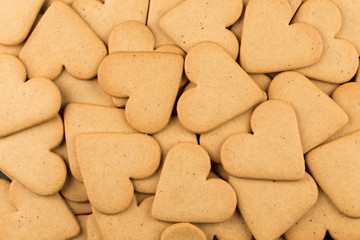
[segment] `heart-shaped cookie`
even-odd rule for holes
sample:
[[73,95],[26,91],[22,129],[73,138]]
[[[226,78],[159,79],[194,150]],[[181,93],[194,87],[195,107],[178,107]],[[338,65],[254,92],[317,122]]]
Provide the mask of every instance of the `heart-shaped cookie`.
[[100,133],[89,133],[79,135],[76,139],[76,150],[85,187],[92,205],[97,210],[107,214],[113,214],[121,212],[128,207],[133,197],[134,189],[130,178],[139,179],[143,179],[152,175],[157,169],[160,163],[161,151],[159,146],[155,139],[149,136],[141,134]]
[[41,196],[34,193],[15,180],[11,184],[9,192],[11,202],[17,209],[17,211],[7,214],[0,219],[0,239],[25,239],[30,240],[49,239],[58,240],[71,238],[79,234],[80,230],[79,223],[66,204],[58,193],[48,196]]
[[334,239],[351,240],[356,239],[360,239],[360,218],[351,218],[346,216],[340,212],[326,196],[320,189],[317,202],[316,202],[315,206],[311,209],[290,228],[284,235],[287,240],[301,240],[305,239],[310,240],[325,239],[326,231],[328,230],[330,234]]
[[102,0],[104,1],[96,0],[77,0],[71,5],[75,10],[89,25],[105,43],[108,41],[108,37],[113,28],[119,24],[130,20],[139,22],[145,24],[148,10],[149,0]]
[[219,179],[207,179],[211,168],[210,159],[207,153],[201,146],[191,143],[180,143],[171,148],[166,157],[161,174],[152,209],[152,216],[159,220],[177,222],[221,222],[231,217],[235,210],[236,206],[236,197],[234,191],[227,182]]
[[176,54],[153,52],[117,52],[111,54],[104,59],[99,68],[98,75],[98,80],[100,85],[110,96],[123,98],[130,97],[126,104],[125,111],[127,120],[131,126],[139,132],[150,133],[156,133],[165,128],[169,121],[180,84],[183,71],[183,59],[180,55]]
[[172,225],[165,229],[161,236],[161,240],[182,240],[184,239],[189,240],[205,240],[207,239],[205,233],[200,229],[194,225],[193,225],[189,223],[178,223]]
[[311,65],[318,61],[321,56],[323,47],[321,37],[314,27],[303,23],[297,23],[289,25],[292,17],[292,10],[288,0],[252,0],[247,4],[245,13],[243,30],[241,39],[240,60],[241,65],[246,72],[255,73],[264,73],[277,72],[295,69]]
[[229,177],[229,182],[235,190],[237,196],[239,209],[247,225],[255,238],[258,240],[277,239],[284,233],[302,216],[316,203],[318,192],[317,185],[310,175],[306,173],[304,177],[298,181],[276,181],[258,180],[244,179],[233,177]]
[[0,44],[11,45],[16,45],[21,43],[25,39],[29,32],[44,1],[45,0],[2,0],[0,3],[0,26],[1,24],[0,33]]
[[331,0],[339,9],[341,14],[342,20],[342,25],[340,30],[337,34],[336,36],[343,39],[350,41],[355,47],[356,48],[359,55],[360,57],[360,15],[358,14],[360,10],[360,3],[359,1],[349,0]]
[[359,62],[358,54],[354,46],[349,42],[343,39],[335,38],[335,36],[341,28],[341,15],[339,9],[330,0],[310,0],[303,3],[295,15],[293,22],[298,23],[305,23],[314,26],[318,30],[323,42],[323,52],[319,61],[311,66],[305,68],[297,69],[297,71],[308,77],[332,83],[341,83],[349,81],[356,73]]
[[246,224],[243,219],[238,210],[236,210],[232,217],[225,221],[218,223],[201,223],[195,224],[202,230],[203,230],[207,238],[211,240],[215,238],[221,240],[252,240],[252,235]]
[[194,133],[204,133],[210,131],[241,114],[266,98],[266,95],[243,69],[217,44],[210,42],[205,42],[197,45],[188,52],[185,61],[185,72],[190,81],[197,86],[184,92],[179,99],[177,107],[177,111],[179,119],[183,126]]
[[335,90],[332,95],[332,99],[345,111],[349,118],[348,123],[331,137],[328,141],[331,141],[349,134],[360,130],[360,83],[356,82],[351,82],[342,85]]
[[20,53],[20,58],[26,66],[29,77],[45,77],[51,79],[56,79],[61,73],[64,66],[69,73],[73,76],[80,79],[90,79],[96,76],[97,70],[100,63],[107,53],[106,47],[93,31],[70,6],[61,1],[55,1],[47,10],[26,42]]
[[360,131],[356,132],[323,145],[313,150],[306,155],[306,163],[310,172],[321,188],[338,209],[346,215],[350,217],[360,217],[360,178],[359,174],[360,168],[360,164],[359,160],[360,154],[359,146],[360,138]]
[[154,219],[151,215],[151,207],[153,203],[153,197],[147,198],[138,206],[135,197],[134,197],[130,205],[127,209],[122,212],[115,215],[109,215],[103,214],[94,209],[94,213],[97,223],[102,235],[103,239],[113,240],[124,239],[160,239],[161,233],[171,224],[165,222]]
[[161,150],[162,156],[162,160],[158,169],[153,175],[145,179],[133,180],[134,188],[136,192],[145,193],[150,193],[155,194],[158,183],[160,176],[164,160],[170,148],[179,143],[184,142],[188,142],[197,143],[197,139],[196,134],[194,134],[185,129],[180,123],[177,116],[173,116],[170,120],[168,124],[165,129],[158,133],[153,135],[154,139],[159,143]]
[[10,212],[12,212],[16,211],[16,209],[12,204],[10,200],[9,195],[10,182],[4,179],[0,179],[0,217]]
[[279,100],[287,102],[291,104],[295,111],[297,118],[299,130],[303,150],[304,154],[319,145],[329,138],[345,125],[348,121],[348,118],[346,114],[333,100],[318,88],[308,79],[300,73],[292,72],[285,72],[276,76],[271,83],[268,91],[269,99],[274,100]]
[[59,146],[63,138],[63,124],[60,116],[57,116],[52,120],[15,134],[0,139],[0,170],[5,172],[10,177],[17,180],[37,194],[46,195],[52,194],[59,191],[62,187],[66,178],[66,166],[62,158],[49,150]]
[[242,1],[236,0],[186,0],[178,5],[161,18],[159,24],[166,34],[183,49],[187,52],[198,43],[206,41],[211,41],[216,43],[226,50],[230,54],[231,58],[236,59],[238,55],[239,44],[235,35],[229,30],[226,27],[230,26],[237,21],[241,14],[243,5]]
[[185,0],[152,0],[149,4],[149,10],[147,20],[147,26],[148,26],[155,37],[155,46],[157,47],[170,44],[172,45],[176,45],[175,42],[170,39],[167,35],[161,28],[159,22],[162,17],[168,12],[179,4],[183,2]]
[[58,78],[53,81],[60,91],[61,95],[61,107],[64,108],[66,104],[73,103],[83,103],[92,104],[110,107],[115,107],[114,103],[112,102],[112,98],[103,91],[99,85],[97,79],[93,79],[86,81],[75,78],[69,74],[65,69],[62,73]]
[[297,122],[296,115],[290,104],[281,101],[269,100],[259,105],[254,111],[251,117],[251,127],[254,134],[244,133],[235,134],[226,140],[222,146],[221,151],[221,162],[224,168],[229,174],[237,177],[274,180],[299,180],[305,175],[305,164]]
[[80,214],[88,214],[92,213],[92,208],[89,202],[74,202],[67,199],[64,199],[68,206],[75,215]]
[[[155,44],[155,39],[153,34],[147,26],[138,22],[134,21],[129,21],[120,24],[112,30],[109,37],[109,41],[108,45],[110,54],[116,52],[150,52],[154,51]],[[175,53],[185,57],[185,52],[178,47],[174,45],[163,45],[155,50],[155,51],[162,52]],[[124,108],[128,99],[129,98],[115,98],[114,96],[113,101],[116,106]],[[181,80],[180,86],[184,86],[188,81],[184,73]]]
[[75,139],[79,134],[100,132],[125,133],[133,133],[136,131],[127,124],[125,116],[125,111],[122,109],[85,104],[76,103],[72,103],[67,105],[64,111],[64,122],[66,142],[68,155],[69,165],[72,174],[77,180],[82,181],[82,178],[76,153],[75,144]]
[[41,78],[36,78],[26,81],[26,69],[20,60],[16,57],[5,54],[0,54],[0,87],[1,91],[0,100],[0,137],[3,137],[47,121],[55,117],[60,108],[61,98],[59,90],[50,80]]

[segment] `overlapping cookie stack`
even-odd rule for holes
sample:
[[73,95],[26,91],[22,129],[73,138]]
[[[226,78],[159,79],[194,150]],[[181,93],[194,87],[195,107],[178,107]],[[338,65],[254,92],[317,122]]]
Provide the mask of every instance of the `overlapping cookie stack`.
[[157,240],[273,240],[281,238],[289,240],[316,240],[324,238],[327,232],[335,239],[360,240],[360,76],[358,72],[360,49],[360,1],[345,0],[58,0],[0,0],[0,169],[11,181],[0,179],[0,240],[114,239]]

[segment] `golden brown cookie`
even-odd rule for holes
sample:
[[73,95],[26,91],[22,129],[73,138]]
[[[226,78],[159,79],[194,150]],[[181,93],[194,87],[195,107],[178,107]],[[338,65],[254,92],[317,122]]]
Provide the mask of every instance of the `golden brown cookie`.
[[276,76],[271,82],[268,93],[270,100],[280,100],[290,103],[294,109],[297,116],[300,135],[304,154],[319,145],[334,134],[348,122],[348,118],[345,112],[330,98],[318,88],[308,79],[300,73],[292,72],[285,72]]
[[306,163],[310,172],[321,188],[338,209],[346,215],[350,217],[360,217],[360,178],[359,174],[360,164],[358,160],[360,155],[359,147],[360,137],[360,131],[348,135],[337,139],[314,149],[306,155]]
[[170,223],[159,221],[155,219],[151,216],[151,208],[153,201],[153,197],[147,198],[138,206],[135,197],[134,197],[129,207],[124,211],[115,215],[106,215],[94,210],[94,214],[99,228],[104,239],[110,240],[129,239],[160,239],[161,234],[170,224]]
[[302,23],[289,24],[292,18],[292,10],[291,6],[287,0],[252,0],[247,4],[245,13],[243,30],[241,39],[240,60],[241,65],[248,73],[266,73],[283,71],[295,69],[311,65],[315,63],[320,59],[322,52],[323,44],[320,36],[316,29],[310,25]]
[[17,209],[17,211],[7,214],[0,219],[0,239],[20,239],[35,240],[44,239],[60,240],[70,238],[76,236],[80,231],[79,223],[61,197],[58,193],[48,196],[41,196],[34,193],[15,180],[11,184],[9,192],[11,202]]
[[205,42],[197,45],[188,52],[185,61],[185,72],[191,83],[193,83],[197,86],[184,92],[179,99],[177,106],[177,111],[179,119],[183,126],[194,133],[203,133],[208,132],[218,127],[222,124],[234,118],[248,110],[265,99],[266,95],[243,69],[217,44],[210,42]]
[[156,140],[149,136],[141,134],[102,133],[101,133],[89,133],[76,136],[75,146],[85,187],[89,197],[90,202],[95,209],[106,214],[116,214],[126,209],[132,201],[134,189],[130,179],[143,179],[152,175],[157,169],[159,165],[161,156],[161,150]]
[[159,132],[166,127],[169,121],[180,84],[183,71],[183,59],[180,55],[176,54],[153,52],[117,52],[111,54],[104,59],[99,68],[98,75],[99,84],[109,95],[119,98],[129,97],[125,108],[126,118],[130,126],[140,132],[153,134]]
[[84,133],[107,132],[112,132],[129,133],[136,132],[126,123],[125,113],[123,109],[119,109],[94,105],[75,103],[67,105],[64,112],[64,120],[65,134],[70,168],[73,175],[77,180],[82,181],[81,174],[75,148],[75,138],[80,134]]
[[56,79],[61,73],[64,66],[69,73],[73,76],[80,79],[90,79],[95,77],[100,63],[107,53],[106,47],[93,31],[70,6],[61,1],[55,1],[47,10],[26,42],[20,53],[20,58],[24,63],[27,69],[29,78],[38,77],[45,77],[51,79]]
[[87,223],[87,234],[88,240],[101,240],[102,238],[101,233],[100,231],[94,215],[95,214],[91,214],[88,216]]
[[66,166],[62,158],[50,151],[62,143],[63,136],[63,124],[60,116],[58,116],[49,121],[23,131],[0,139],[0,170],[4,172],[13,179],[15,179],[22,184],[37,194],[46,195],[53,194],[61,189],[66,179]]
[[318,194],[317,185],[310,175],[306,174],[303,179],[296,181],[276,181],[258,180],[244,179],[233,177],[229,177],[229,182],[236,191],[238,200],[238,206],[243,217],[246,223],[256,240],[277,239],[284,233],[302,216],[315,204]]
[[341,28],[342,19],[339,9],[330,0],[308,0],[301,5],[292,22],[299,23],[305,23],[315,27],[318,31],[322,39],[324,49],[320,60],[314,64],[305,68],[297,69],[297,71],[308,77],[319,80],[332,83],[343,83],[349,81],[356,73],[359,63],[359,58],[355,47],[349,42],[338,37],[337,34]]
[[68,206],[75,215],[78,214],[88,214],[92,213],[92,208],[89,202],[75,202],[65,199],[64,199]]
[[180,143],[171,148],[166,157],[161,174],[152,209],[152,216],[157,219],[165,221],[178,222],[207,222],[207,223],[223,221],[231,217],[235,210],[236,204],[236,197],[234,191],[227,182],[220,179],[207,179],[210,171],[210,159],[207,153],[201,146],[191,143]]

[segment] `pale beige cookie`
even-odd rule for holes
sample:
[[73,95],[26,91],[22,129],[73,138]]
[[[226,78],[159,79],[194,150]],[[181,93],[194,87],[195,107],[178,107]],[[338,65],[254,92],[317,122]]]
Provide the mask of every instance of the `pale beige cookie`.
[[342,20],[342,25],[340,30],[337,34],[336,36],[343,39],[350,41],[354,46],[356,48],[359,55],[360,57],[360,18],[359,14],[360,8],[360,2],[355,0],[331,0],[339,9],[341,14]]
[[99,68],[98,75],[99,84],[108,94],[114,97],[130,97],[126,104],[125,111],[127,120],[131,126],[139,132],[150,133],[155,133],[159,132],[166,127],[170,118],[179,87],[183,70],[183,59],[180,55],[176,54],[152,52],[119,52],[111,54],[104,59]]
[[0,138],[20,131],[47,121],[55,117],[60,108],[61,96],[57,87],[49,79],[39,78],[34,78],[26,81],[26,69],[19,59],[13,56],[5,54],[0,54],[0,88],[2,91],[0,97]]
[[315,206],[314,206],[288,230],[285,234],[286,240],[323,240],[326,234],[327,229],[330,234],[334,239],[349,240],[360,239],[360,219],[349,218],[341,213],[336,208],[320,189],[318,199]]
[[94,105],[75,103],[67,105],[64,112],[64,121],[65,133],[70,169],[74,177],[80,181],[82,181],[81,174],[75,148],[75,140],[76,136],[83,133],[106,132],[132,133],[135,132],[126,122],[125,113],[123,109],[119,109]]
[[73,240],[88,240],[87,233],[87,224],[88,216],[90,215],[77,215],[76,217],[80,225],[80,233],[75,237],[71,239]]
[[21,43],[21,44],[14,46],[8,46],[0,44],[0,54],[7,54],[12,55],[18,57],[22,48],[24,44],[25,43]]
[[0,217],[1,217],[10,212],[12,212],[16,211],[16,209],[12,204],[10,200],[9,195],[10,182],[4,179],[0,179]]
[[177,116],[173,116],[170,120],[168,124],[165,129],[158,133],[152,136],[156,139],[159,144],[161,149],[162,159],[160,166],[156,172],[151,176],[149,178],[137,180],[134,179],[133,182],[135,191],[145,193],[150,193],[155,194],[158,183],[160,176],[164,160],[170,148],[179,143],[184,142],[191,142],[197,144],[197,139],[196,134],[194,134],[185,129],[180,123]]
[[288,0],[252,0],[247,5],[245,13],[243,30],[241,39],[240,60],[241,65],[248,73],[265,73],[276,72],[295,69],[311,65],[318,61],[321,57],[323,45],[320,35],[314,27],[303,23],[296,23],[289,25],[292,17],[292,10]]
[[185,240],[183,239],[190,240],[206,240],[206,237],[204,232],[196,226],[189,223],[178,223],[172,225],[165,229],[163,233],[161,235],[161,240]]
[[149,9],[147,21],[147,25],[155,36],[155,46],[158,47],[163,45],[174,44],[176,43],[168,37],[166,33],[162,30],[159,24],[160,19],[168,12],[175,7],[184,1],[185,0],[151,0],[149,5]]
[[63,136],[63,124],[60,116],[58,116],[53,119],[44,123],[7,137],[0,138],[0,169],[13,179],[15,179],[37,194],[46,195],[53,194],[61,189],[66,179],[66,166],[61,157],[50,151],[62,143]]
[[219,45],[209,42],[205,42],[197,45],[190,50],[185,60],[185,67],[186,75],[192,83],[196,84],[195,88],[190,89],[182,94],[177,105],[177,111],[179,119],[183,126],[189,130],[196,133],[206,133],[218,127],[222,124],[236,117],[245,112],[255,105],[263,101],[266,97],[266,95],[251,78]]
[[18,211],[7,214],[0,219],[0,239],[15,239],[38,240],[44,240],[48,239],[55,240],[59,240],[68,239],[77,235],[80,231],[80,227],[77,220],[58,193],[48,196],[41,196],[34,193],[15,180],[11,184],[9,193],[11,202],[18,210]]
[[304,177],[298,181],[278,181],[256,180],[244,179],[233,177],[229,177],[229,182],[236,191],[238,200],[238,206],[243,217],[254,237],[258,240],[277,239],[284,233],[302,216],[316,203],[318,192],[317,185],[310,175],[306,173]]
[[287,72],[277,75],[271,82],[268,93],[270,100],[280,100],[290,103],[294,109],[297,116],[298,124],[303,150],[304,154],[323,142],[334,134],[348,122],[348,118],[345,112],[329,97],[314,85],[313,83],[300,73],[292,72]]
[[89,201],[95,209],[106,214],[116,214],[126,209],[132,201],[134,189],[133,185],[130,179],[143,179],[149,177],[156,171],[160,164],[161,152],[160,146],[155,139],[149,136],[141,134],[101,133],[88,133],[76,136],[76,150],[85,187],[89,197]]
[[59,88],[61,95],[61,103],[62,109],[66,104],[73,103],[83,103],[99,105],[111,107],[115,107],[110,96],[105,93],[100,87],[96,78],[91,80],[86,81],[78,79],[72,76],[65,70],[58,78],[54,80],[55,85]]
[[102,238],[100,230],[96,221],[95,216],[94,214],[90,214],[88,217],[87,222],[87,234],[88,240],[101,240]]
[[45,0],[2,0],[0,3],[0,26],[1,24],[0,33],[0,44],[9,45],[17,45],[21,43],[27,36],[34,22],[41,7]]
[[[71,172],[68,168],[67,176],[66,180],[60,192],[63,197],[68,200],[76,202],[86,202],[88,201],[88,197],[85,188],[84,184],[76,179],[74,177],[71,173]],[[66,164],[69,165],[68,158],[66,143],[65,140],[61,145],[53,150],[53,152],[57,154],[61,157],[62,157]]]
[[335,84],[322,81],[315,80],[313,79],[308,79],[313,83],[321,90],[326,94],[329,96],[331,96],[331,95],[338,86],[339,88],[339,84]]
[[200,146],[193,143],[180,143],[171,148],[166,157],[155,196],[155,199],[152,208],[152,216],[159,220],[175,222],[205,222],[207,223],[223,221],[231,217],[235,210],[236,206],[236,197],[234,191],[227,182],[220,179],[207,179],[211,166],[209,157],[206,151]]
[[346,135],[360,130],[360,83],[356,82],[351,82],[342,85],[335,90],[332,95],[333,100],[345,111],[349,118],[349,122],[328,140],[331,141],[341,137],[346,136]]
[[236,177],[275,180],[299,180],[305,175],[305,164],[295,111],[289,103],[273,100],[269,100],[259,105],[254,111],[251,117],[251,126],[253,134],[247,133],[239,133],[230,137],[223,143],[220,156],[222,164],[226,172]]
[[294,18],[293,22],[298,23],[305,23],[314,26],[318,31],[322,39],[324,49],[320,60],[311,66],[299,69],[296,70],[308,77],[327,82],[334,83],[343,83],[349,81],[356,73],[359,63],[359,59],[358,54],[354,46],[349,42],[340,38],[335,37],[341,28],[341,15],[339,9],[330,0],[308,0],[301,5]]
[[77,0],[71,5],[75,10],[90,26],[104,42],[107,42],[110,33],[114,27],[121,23],[132,20],[145,24],[147,15],[149,0],[105,0],[102,2],[98,0]]
[[240,132],[249,133],[251,130],[250,124],[250,120],[253,110],[251,109],[240,115],[221,125],[215,129],[207,133],[201,134],[199,142],[201,146],[205,148],[209,154],[210,158],[213,162],[219,163],[221,162],[220,157],[220,153],[221,147],[225,140],[229,137],[235,134]]
[[64,199],[67,204],[71,210],[74,214],[88,214],[92,213],[92,208],[89,202],[76,202],[65,199]]
[[215,236],[217,240],[252,240],[252,235],[245,222],[240,214],[238,210],[236,210],[232,217],[225,221],[218,223],[203,223],[195,224],[202,230],[203,230],[208,240],[213,240]]
[[[239,41],[241,41],[242,34],[244,21],[244,16],[245,14],[243,13],[238,21],[231,27],[231,31],[235,34]],[[294,15],[298,8],[301,4],[302,0],[288,0],[292,10],[292,16]],[[243,0],[244,6],[245,11],[247,3],[251,0]]]
[[338,209],[346,215],[350,217],[360,217],[360,177],[359,173],[360,165],[359,159],[360,155],[359,147],[360,137],[360,131],[356,132],[323,145],[313,150],[306,155],[306,160],[307,166],[312,175],[319,185]]
[[97,70],[100,63],[107,53],[107,49],[103,43],[92,30],[71,7],[61,1],[55,1],[48,9],[26,42],[20,53],[20,58],[26,66],[29,77],[45,77],[51,79],[56,79],[61,73],[64,66],[69,73],[73,76],[80,79],[90,79],[96,76]]
[[130,239],[160,239],[161,234],[170,224],[170,223],[159,221],[155,219],[151,216],[151,207],[153,203],[153,197],[147,198],[138,206],[135,197],[134,197],[129,207],[124,211],[115,215],[106,215],[94,210],[94,214],[96,218],[97,223],[102,235],[103,239],[109,240]]
[[198,43],[206,41],[211,41],[218,44],[230,54],[231,58],[236,59],[238,55],[239,43],[235,35],[231,31],[226,28],[236,22],[241,15],[243,4],[241,0],[186,0],[175,7],[162,17],[159,22],[160,26],[169,37],[180,47],[187,52]]

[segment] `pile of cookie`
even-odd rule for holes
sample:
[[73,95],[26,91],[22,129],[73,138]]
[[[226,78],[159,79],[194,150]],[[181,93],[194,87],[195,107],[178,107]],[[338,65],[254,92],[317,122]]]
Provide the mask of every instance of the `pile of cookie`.
[[59,239],[120,240],[252,240],[318,240],[328,238],[347,240],[360,239],[360,77],[358,73],[360,50],[360,1],[347,0],[57,0],[0,0],[0,169],[4,176],[0,181],[0,240],[55,240]]

